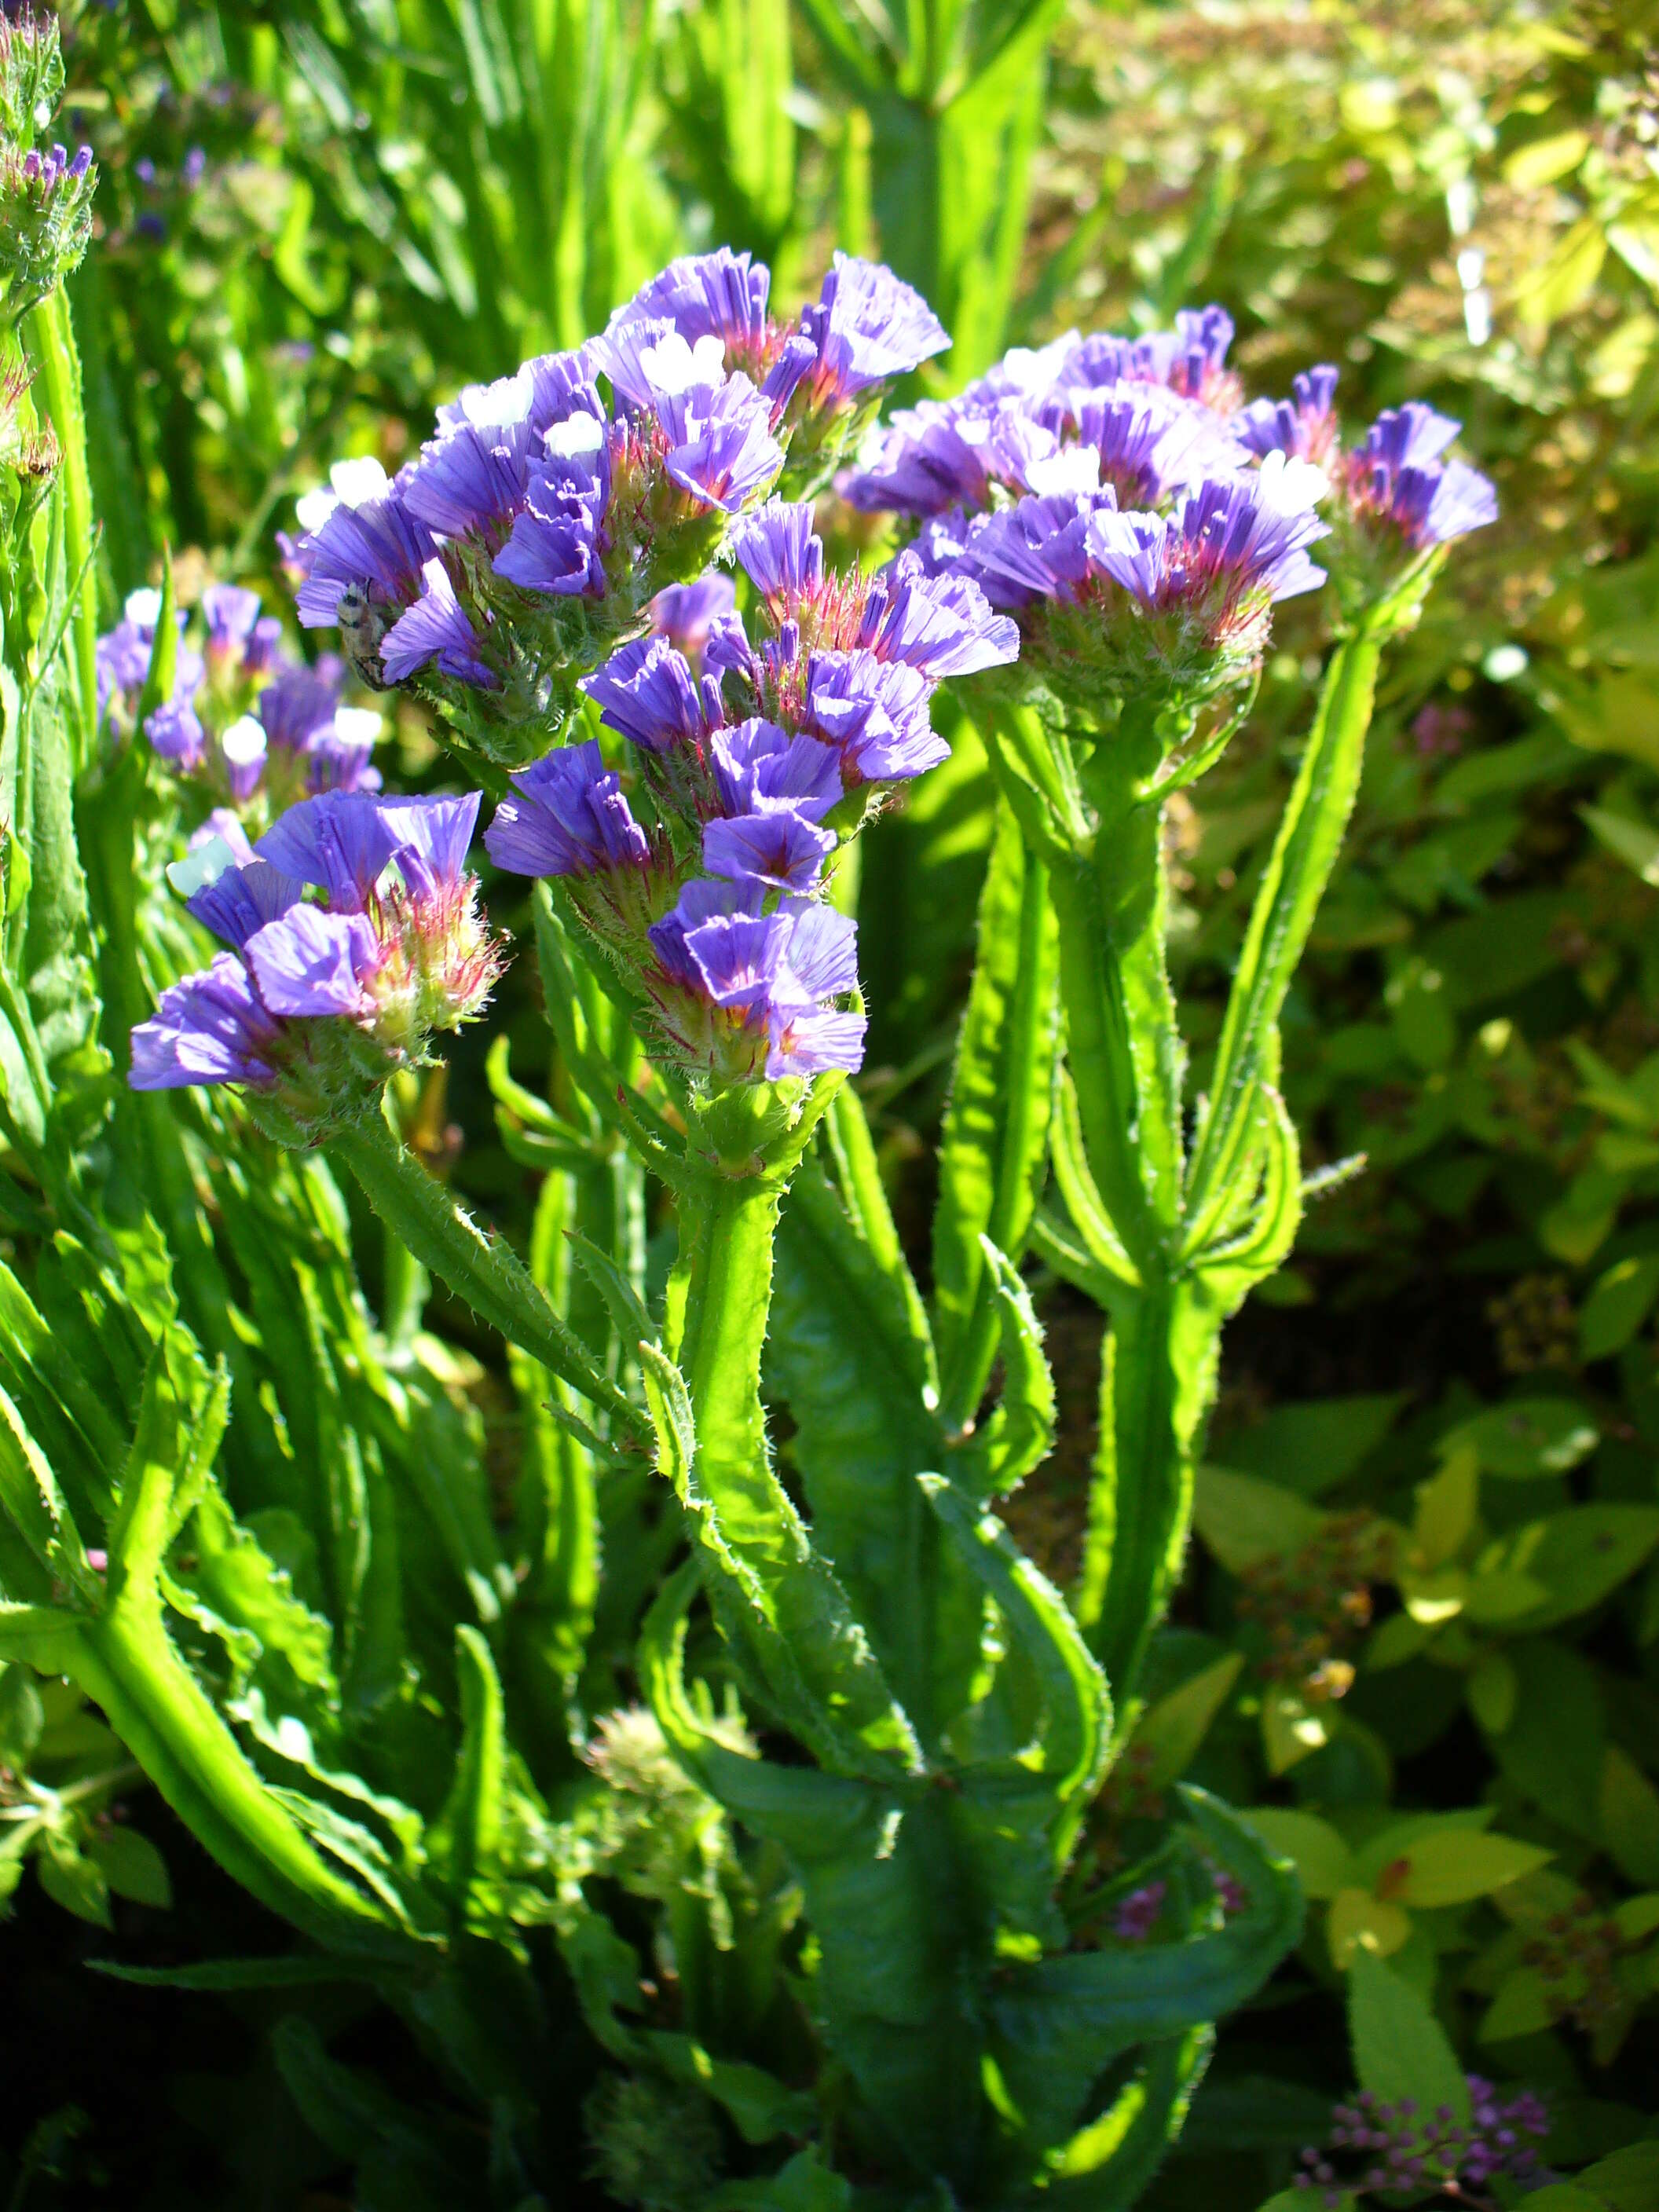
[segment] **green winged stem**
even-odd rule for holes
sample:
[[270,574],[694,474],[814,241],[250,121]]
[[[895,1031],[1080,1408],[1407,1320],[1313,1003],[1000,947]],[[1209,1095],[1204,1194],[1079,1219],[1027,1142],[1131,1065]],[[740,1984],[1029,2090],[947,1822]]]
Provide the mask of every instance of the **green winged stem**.
[[333,1149],[356,1177],[372,1206],[419,1262],[445,1282],[489,1325],[635,1434],[646,1431],[645,1418],[613,1381],[603,1374],[504,1241],[485,1232],[398,1139],[382,1119],[375,1118],[340,1132],[331,1140]]
[[60,283],[31,313],[25,325],[26,343],[40,373],[40,395],[58,443],[64,512],[65,574],[77,599],[70,617],[70,650],[79,705],[77,765],[83,764],[89,750],[96,712],[97,690],[95,657],[97,627],[96,592],[90,580],[94,535],[79,361],[66,293]]
[[1315,720],[1255,903],[1229,997],[1206,1110],[1200,1127],[1187,1186],[1188,1249],[1200,1246],[1224,1206],[1251,1133],[1252,1108],[1288,986],[1305,947],[1357,797],[1385,630],[1365,624],[1339,643],[1325,674]]

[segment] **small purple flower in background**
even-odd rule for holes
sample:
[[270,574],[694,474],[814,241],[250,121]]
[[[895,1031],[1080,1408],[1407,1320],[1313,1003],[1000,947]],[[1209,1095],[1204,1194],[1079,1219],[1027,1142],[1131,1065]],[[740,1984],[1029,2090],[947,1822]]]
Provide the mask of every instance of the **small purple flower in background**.
[[1129,1893],[1119,1904],[1114,1918],[1113,1931],[1119,1940],[1134,1944],[1147,1942],[1162,1916],[1168,1887],[1164,1881],[1157,1880]]
[[1551,2131],[1547,2108],[1537,2095],[1524,2091],[1504,2101],[1489,2080],[1472,2074],[1467,2077],[1471,2118],[1461,2124],[1449,2105],[1425,2116],[1410,2098],[1388,2104],[1368,2091],[1333,2108],[1331,2130],[1324,2145],[1304,2148],[1295,2180],[1297,2189],[1322,2191],[1325,2206],[1336,2208],[1345,2197],[1368,2195],[1466,2194],[1500,2179],[1529,2190],[1550,2179],[1534,2147]]
[[[383,725],[380,714],[342,705],[345,665],[334,656],[324,656],[313,668],[289,659],[282,647],[280,623],[261,614],[258,594],[244,587],[213,583],[201,595],[202,648],[185,642],[191,617],[181,611],[173,693],[145,717],[143,732],[152,750],[176,774],[243,808],[257,802],[275,812],[308,793],[379,787],[370,757]],[[130,735],[153,652],[161,595],[149,589],[130,596],[122,621],[96,643],[100,720],[113,735]]]
[[424,1059],[432,1031],[455,1028],[480,1013],[500,968],[500,954],[477,909],[476,883],[464,867],[478,798],[383,801],[366,793],[329,793],[293,807],[252,850],[216,835],[200,842],[168,874],[191,911],[234,949],[164,993],[154,1018],[133,1030],[130,1083],[140,1091],[230,1082],[274,1098],[295,1140],[313,1139],[336,1119],[372,1110],[380,1086],[396,1067]]

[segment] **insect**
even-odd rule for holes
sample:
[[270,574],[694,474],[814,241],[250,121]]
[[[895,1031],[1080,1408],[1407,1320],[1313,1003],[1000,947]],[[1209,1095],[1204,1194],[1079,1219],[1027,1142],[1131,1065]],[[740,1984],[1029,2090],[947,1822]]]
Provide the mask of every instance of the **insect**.
[[390,688],[381,665],[380,647],[391,623],[386,611],[373,605],[365,589],[356,584],[348,584],[342,591],[335,611],[344,653],[355,672],[369,689],[378,691]]

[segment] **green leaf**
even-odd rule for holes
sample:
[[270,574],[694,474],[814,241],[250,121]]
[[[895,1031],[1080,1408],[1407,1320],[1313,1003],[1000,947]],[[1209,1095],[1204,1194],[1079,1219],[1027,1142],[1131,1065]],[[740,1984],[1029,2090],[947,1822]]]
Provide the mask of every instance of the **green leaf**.
[[1058,1029],[1055,925],[1044,866],[1027,852],[1006,803],[1000,805],[979,911],[976,957],[939,1152],[939,1197],[933,1232],[934,1301],[945,1420],[956,1428],[972,1417],[986,1385],[998,1334],[998,1274],[984,1250],[986,1240],[1018,1267],[1042,1180]]
[[27,1771],[45,1725],[45,1708],[31,1669],[21,1663],[12,1663],[0,1669],[0,1764],[20,1774]]
[[1307,1498],[1316,1497],[1351,1477],[1389,1432],[1407,1401],[1405,1394],[1345,1396],[1273,1406],[1262,1420],[1229,1430],[1212,1439],[1211,1449],[1218,1464],[1243,1474],[1258,1475]]
[[1605,1752],[1597,1810],[1606,1849],[1627,1880],[1640,1887],[1659,1887],[1659,1790],[1626,1752],[1614,1744]]
[[1243,1654],[1232,1651],[1203,1668],[1152,1705],[1139,1719],[1132,1741],[1134,1749],[1150,1760],[1146,1774],[1148,1788],[1161,1790],[1180,1778],[1196,1755],[1213,1722],[1224,1708],[1243,1666]]
[[1054,1380],[1043,1352],[1043,1334],[1026,1287],[1009,1261],[988,1237],[981,1238],[990,1280],[994,1284],[1004,1373],[1000,1404],[985,1432],[990,1494],[998,1495],[1013,1488],[1048,1455],[1055,1438],[1056,1406]]
[[980,1592],[942,1539],[915,1478],[951,1462],[951,1443],[934,1410],[926,1352],[911,1331],[906,1283],[858,1233],[817,1164],[809,1158],[797,1176],[778,1230],[776,1281],[767,1344],[768,1371],[797,1425],[791,1449],[811,1504],[813,1545],[828,1558],[896,1696],[925,1735],[927,1715],[957,1711],[979,1662]]
[[1023,2116],[1028,2140],[1042,2147],[1066,2139],[1093,2084],[1113,2060],[1135,2046],[1185,2034],[1239,2006],[1260,1988],[1300,1935],[1303,1911],[1302,1893],[1288,1863],[1261,1847],[1244,1820],[1202,1792],[1183,1785],[1179,1794],[1195,1826],[1192,1840],[1221,1863],[1243,1889],[1248,1903],[1220,1929],[1170,1942],[1064,1955],[1007,1969],[992,2003],[993,2051],[1013,2106]]
[[1315,1814],[1291,1808],[1254,1807],[1243,1816],[1270,1848],[1295,1864],[1303,1888],[1310,1899],[1328,1899],[1354,1881],[1352,1853],[1337,1830]]
[[1527,1524],[1493,1544],[1477,1564],[1482,1577],[1498,1572],[1522,1575],[1540,1586],[1547,1595],[1505,1625],[1530,1632],[1550,1627],[1593,1608],[1638,1571],[1659,1543],[1659,1507],[1612,1504],[1579,1505]]
[[1482,1473],[1502,1479],[1539,1479],[1566,1473],[1595,1449],[1600,1438],[1595,1424],[1582,1406],[1564,1399],[1525,1399],[1495,1407],[1457,1424],[1439,1438],[1437,1449],[1443,1455],[1467,1448],[1476,1453]]
[[1231,1572],[1239,1573],[1263,1559],[1298,1550],[1321,1532],[1325,1516],[1294,1492],[1255,1478],[1208,1466],[1197,1470],[1193,1519],[1197,1530],[1216,1558]]
[[1053,2175],[1041,2200],[1077,2212],[1127,2212],[1139,2203],[1182,2130],[1214,2045],[1213,2029],[1202,2026],[1153,2045],[1103,2114],[1048,2154],[1045,2163]]
[[112,1929],[108,1884],[103,1871],[95,1861],[82,1855],[69,1835],[57,1830],[47,1833],[45,1849],[37,1854],[34,1863],[41,1887],[55,1903],[78,1917],[108,1930]]
[[502,1692],[489,1645],[477,1629],[464,1626],[456,1631],[456,1656],[462,1707],[462,1741],[454,1776],[441,1820],[429,1839],[434,1856],[446,1868],[457,1926],[471,1923],[477,1916],[473,1887],[496,1871],[501,1851],[507,1750]]
[[149,659],[135,713],[135,726],[141,730],[147,717],[172,698],[176,684],[179,626],[177,617],[175,582],[170,547],[164,544],[162,556],[162,580]]
[[1348,2014],[1355,2072],[1361,2087],[1388,2104],[1413,2098],[1419,2111],[1431,2112],[1444,2106],[1465,2125],[1469,2118],[1469,2094],[1463,2070],[1442,2027],[1425,1999],[1395,1971],[1362,1948],[1355,1952],[1348,1974]]
[[1659,1253],[1622,1260],[1601,1273],[1578,1315],[1580,1358],[1588,1362],[1613,1355],[1630,1342],[1659,1297]]
[[261,1990],[314,1987],[357,1980],[374,1980],[387,1970],[342,1958],[281,1954],[276,1956],[208,1960],[181,1967],[143,1968],[110,1960],[88,1960],[88,1968],[111,1978],[143,1986],[219,1994]]
[[693,1425],[690,1395],[684,1377],[656,1346],[641,1347],[646,1394],[659,1437],[659,1471],[670,1481],[689,1517],[705,1583],[723,1631],[787,1725],[831,1767],[849,1771],[910,1771],[919,1755],[909,1722],[893,1698],[831,1566],[809,1540],[795,1510],[764,1461],[743,1468],[735,1484],[726,1466],[704,1452]]
[[111,1892],[140,1904],[165,1911],[172,1905],[172,1889],[167,1865],[161,1853],[149,1838],[130,1827],[112,1827],[92,1837],[88,1850],[101,1871]]
[[1424,1836],[1408,1844],[1402,1853],[1401,1871],[1389,1873],[1388,1894],[1410,1908],[1428,1909],[1458,1905],[1492,1893],[1547,1864],[1553,1855],[1547,1850],[1509,1838],[1476,1831],[1448,1829]]

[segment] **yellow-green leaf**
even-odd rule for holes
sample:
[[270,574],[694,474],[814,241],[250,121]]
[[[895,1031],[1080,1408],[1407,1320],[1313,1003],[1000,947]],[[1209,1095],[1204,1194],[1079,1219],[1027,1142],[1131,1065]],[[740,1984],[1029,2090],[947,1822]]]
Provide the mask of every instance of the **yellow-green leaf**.
[[1443,1829],[1418,1839],[1402,1855],[1406,1869],[1390,1888],[1402,1903],[1422,1910],[1464,1903],[1504,1887],[1549,1862],[1551,1852],[1513,1838],[1472,1830]]
[[1604,1756],[1597,1809],[1606,1847],[1628,1880],[1644,1886],[1659,1885],[1659,1790],[1623,1749],[1610,1745]]
[[1293,1861],[1304,1891],[1311,1899],[1329,1899],[1352,1881],[1352,1858],[1348,1844],[1333,1826],[1318,1816],[1293,1808],[1255,1808],[1243,1816],[1272,1850]]
[[1333,1964],[1342,1972],[1350,1969],[1356,1957],[1363,1954],[1378,1959],[1389,1957],[1403,1947],[1413,1931],[1409,1914],[1395,1903],[1376,1898],[1370,1891],[1353,1887],[1340,1889],[1331,1901],[1327,1921],[1328,1939]]

